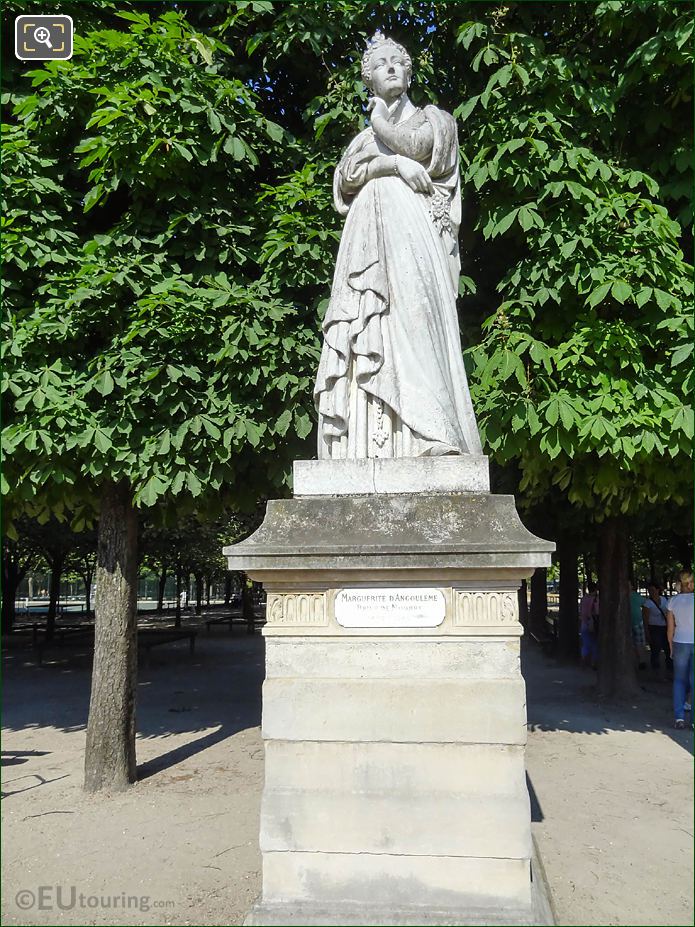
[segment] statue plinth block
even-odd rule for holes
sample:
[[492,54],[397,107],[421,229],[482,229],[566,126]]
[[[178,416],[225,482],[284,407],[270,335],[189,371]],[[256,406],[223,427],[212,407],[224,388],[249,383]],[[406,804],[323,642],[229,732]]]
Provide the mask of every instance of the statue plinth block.
[[481,455],[453,455],[427,458],[377,458],[295,461],[293,471],[295,496],[424,493],[490,492],[488,459]]
[[306,495],[269,502],[265,522],[250,539],[225,549],[230,569],[243,569],[267,590],[266,661],[262,719],[266,758],[260,841],[263,858],[263,895],[246,920],[251,924],[528,924],[542,922],[533,904],[529,799],[525,781],[524,750],[526,739],[525,688],[519,665],[518,588],[521,580],[549,562],[553,545],[530,534],[519,520],[512,497],[462,490],[455,492]]

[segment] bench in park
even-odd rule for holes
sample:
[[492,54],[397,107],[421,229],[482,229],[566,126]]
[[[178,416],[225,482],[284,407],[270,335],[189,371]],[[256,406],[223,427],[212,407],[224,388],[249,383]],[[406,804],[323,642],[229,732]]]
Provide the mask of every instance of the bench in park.
[[247,625],[248,633],[254,633],[255,627],[258,620],[254,615],[253,624],[246,619],[240,611],[235,614],[230,614],[206,620],[206,630],[209,633],[212,626],[219,625],[227,625],[231,634],[234,623],[242,623]]
[[530,635],[535,642],[540,646],[545,653],[552,654],[555,648],[557,641],[557,632],[556,621],[554,617],[547,615],[545,623],[545,628],[542,630],[530,630]]
[[55,626],[52,639],[39,639],[39,631],[44,630],[45,626],[34,622],[32,628],[32,643],[36,652],[38,665],[42,664],[45,651],[52,648],[58,648],[67,643],[72,644],[78,644],[89,643],[92,650],[94,639],[94,625],[84,623],[78,624]]
[[190,653],[193,654],[195,649],[195,641],[197,634],[197,630],[181,629],[144,629],[138,631],[138,650],[144,652],[145,656],[145,663],[149,664],[151,651],[154,647],[161,646],[183,640],[189,640],[189,645]]
[[[39,625],[33,629],[34,636],[34,648],[36,652],[38,665],[42,664],[46,651],[59,648],[66,644],[81,644],[88,643],[93,651],[94,637],[94,626],[82,624],[56,627],[53,639],[49,640],[38,640],[38,631],[43,627]],[[175,629],[144,629],[138,630],[138,650],[145,653],[145,662],[149,664],[151,650],[156,647],[184,640],[189,642],[190,654],[194,653],[197,630]]]
[[205,624],[207,632],[209,633],[212,626],[217,625],[227,625],[231,633],[233,624],[236,622],[240,622],[244,620],[242,615],[239,613],[237,614],[231,614],[206,620]]
[[227,625],[231,634],[234,623],[245,623],[249,634],[253,634],[256,628],[265,624],[265,616],[257,614],[255,608],[253,622],[248,621],[243,615],[242,611],[238,610],[219,617],[211,618],[205,621],[206,629],[209,634],[211,626],[220,625]]

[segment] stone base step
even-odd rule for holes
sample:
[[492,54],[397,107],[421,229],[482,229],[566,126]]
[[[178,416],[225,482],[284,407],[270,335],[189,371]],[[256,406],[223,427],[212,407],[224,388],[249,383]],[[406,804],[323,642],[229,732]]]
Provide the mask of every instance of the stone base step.
[[339,906],[323,907],[314,905],[262,904],[253,907],[244,921],[245,927],[260,925],[267,927],[333,927],[338,924],[344,927],[359,927],[364,924],[373,927],[457,927],[512,927],[524,927],[536,924],[531,908],[438,909],[424,908],[395,908],[375,906],[353,906],[344,904]]

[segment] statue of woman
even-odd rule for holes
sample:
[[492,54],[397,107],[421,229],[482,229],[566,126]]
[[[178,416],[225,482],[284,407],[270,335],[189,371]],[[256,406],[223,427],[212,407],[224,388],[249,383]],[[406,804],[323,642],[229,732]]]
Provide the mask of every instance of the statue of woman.
[[457,235],[461,214],[457,129],[453,117],[433,106],[415,107],[407,95],[413,64],[404,47],[376,32],[362,59],[362,76],[371,93],[371,124],[352,141],[334,172],[334,203],[339,213],[347,217],[339,249],[330,302],[323,325],[324,343],[314,393],[319,416],[318,458],[415,457],[482,453],[463,362],[456,307],[460,266]]

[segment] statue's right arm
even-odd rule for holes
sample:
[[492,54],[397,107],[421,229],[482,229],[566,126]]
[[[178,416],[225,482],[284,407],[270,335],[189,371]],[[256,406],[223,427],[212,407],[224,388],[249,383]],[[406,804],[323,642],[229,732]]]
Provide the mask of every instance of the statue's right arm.
[[362,166],[364,170],[356,172],[350,176],[343,174],[342,191],[348,195],[354,195],[370,180],[380,177],[398,174],[396,164],[397,160],[395,156],[377,155]]
[[353,196],[370,180],[387,176],[398,176],[406,182],[415,192],[424,193],[431,193],[433,188],[431,181],[424,167],[418,162],[410,158],[400,155],[377,155],[364,165],[362,170],[347,176],[341,171],[341,190],[344,195]]
[[354,196],[371,179],[397,173],[394,156],[382,154],[375,143],[373,133],[367,130],[354,139],[342,159],[338,168],[340,180],[340,191],[347,196]]

